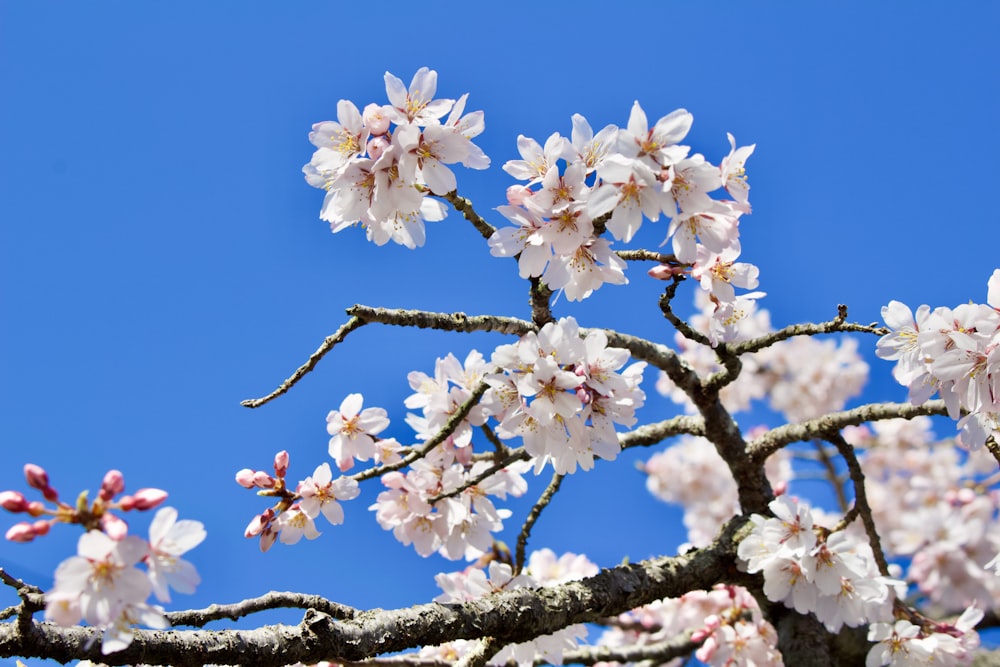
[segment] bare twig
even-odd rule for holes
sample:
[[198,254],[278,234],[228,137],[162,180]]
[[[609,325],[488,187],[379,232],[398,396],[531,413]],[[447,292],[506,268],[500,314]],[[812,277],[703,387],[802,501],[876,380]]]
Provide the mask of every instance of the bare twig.
[[344,340],[350,332],[363,326],[366,322],[357,317],[353,317],[334,333],[326,338],[320,346],[309,358],[306,363],[301,366],[275,390],[266,396],[255,399],[248,399],[241,402],[244,407],[256,408],[285,393],[316,366],[320,359],[336,345]]
[[841,512],[846,513],[849,508],[848,501],[841,482],[841,478],[836,469],[834,462],[826,448],[820,440],[813,441],[817,454],[818,461],[823,465],[828,480],[832,485]]
[[289,592],[280,592],[272,591],[262,596],[227,605],[214,604],[204,609],[169,612],[165,614],[172,626],[201,627],[213,621],[224,619],[234,620],[267,610],[282,608],[316,609],[338,620],[346,620],[354,618],[359,612],[354,608],[330,601],[320,596]]
[[633,250],[619,250],[614,253],[622,259],[628,261],[652,261],[667,264],[678,264],[678,260],[674,254],[665,254],[643,249],[637,249]]
[[[691,654],[705,641],[692,641],[690,631],[669,640],[642,645],[619,647],[609,647],[603,646],[585,647],[572,651],[563,652],[563,664],[574,664],[591,665],[600,662],[660,664]],[[536,665],[546,664],[540,661]]]
[[445,195],[439,196],[442,199],[451,203],[453,207],[463,215],[465,219],[472,223],[479,232],[485,239],[489,239],[497,229],[491,225],[482,218],[474,209],[471,201],[458,195],[457,191],[453,191]]
[[909,404],[893,403],[870,404],[849,410],[827,414],[825,416],[795,424],[790,424],[772,429],[749,443],[748,450],[753,460],[762,461],[779,449],[791,443],[810,440],[851,425],[858,425],[865,422],[900,418],[911,419],[916,416],[929,415],[943,415],[947,413],[943,400],[930,400],[918,406]]
[[515,565],[514,570],[515,574],[520,573],[523,568],[527,541],[533,526],[544,509],[551,501],[561,484],[564,475],[556,473],[531,510],[523,525],[517,540],[515,556]]
[[847,464],[854,485],[855,499],[855,507],[857,507],[864,526],[880,572],[884,576],[889,577],[888,565],[881,547],[879,535],[874,524],[871,508],[868,503],[864,483],[864,475],[852,445],[846,441],[838,431],[832,431],[822,436],[836,447]]
[[377,477],[403,468],[426,455],[450,436],[468,415],[490,386],[485,382],[481,382],[470,396],[448,419],[438,432],[421,446],[414,449],[399,461],[395,463],[374,467],[353,475],[353,479],[358,482]]
[[823,323],[793,325],[755,339],[730,345],[731,351],[737,355],[761,350],[783,340],[802,335],[815,335],[838,332],[857,332],[870,333],[881,336],[890,332],[887,328],[879,327],[874,324],[866,325],[846,322],[847,312],[847,307],[842,304],[838,306],[838,315],[831,320]]
[[684,276],[674,276],[672,281],[665,289],[663,294],[659,300],[659,306],[666,319],[686,338],[700,344],[711,347],[711,343],[707,336],[693,329],[690,325],[675,314],[672,309],[671,302],[675,296],[679,284],[685,280]]
[[441,500],[455,496],[487,479],[515,462],[530,459],[530,455],[523,449],[516,450],[506,458],[490,467],[475,477],[467,481],[458,487],[452,490],[432,498],[428,501],[432,506]]
[[505,334],[512,334],[520,336],[538,328],[530,322],[515,318],[486,315],[470,316],[460,312],[454,313],[445,313],[417,310],[378,308],[358,304],[347,309],[347,313],[367,323],[377,322],[383,324],[406,327],[426,328],[444,331],[466,332],[489,331]]
[[619,435],[619,442],[623,450],[628,448],[649,446],[657,444],[670,437],[683,434],[687,434],[699,436],[705,436],[704,421],[701,417],[683,415],[636,428],[629,432]]

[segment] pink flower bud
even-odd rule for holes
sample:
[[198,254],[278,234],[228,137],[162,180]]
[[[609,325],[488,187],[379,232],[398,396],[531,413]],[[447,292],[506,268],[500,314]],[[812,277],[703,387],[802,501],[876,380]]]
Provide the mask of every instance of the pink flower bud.
[[247,468],[246,469],[242,469],[236,473],[236,482],[241,486],[248,489],[253,488],[255,485],[254,481],[255,471]]
[[390,121],[388,117],[381,106],[374,103],[370,103],[364,108],[362,116],[363,122],[372,135],[383,135],[389,130]]
[[106,513],[101,516],[101,526],[103,531],[114,540],[119,541],[123,540],[127,536],[128,530],[128,525],[120,518],[110,513]]
[[5,535],[6,539],[10,541],[24,543],[32,541],[36,535],[32,525],[26,522],[19,522],[10,528]]
[[647,272],[650,277],[661,280],[668,280],[676,276],[684,273],[683,267],[673,267],[665,264],[661,264],[652,268]]
[[0,506],[11,512],[24,512],[29,510],[29,504],[25,497],[20,492],[14,491],[4,491],[0,493]]
[[275,479],[263,471],[258,471],[254,473],[254,485],[259,488],[273,488],[275,485]]
[[103,480],[99,494],[100,499],[106,502],[110,500],[116,495],[124,491],[125,485],[123,474],[117,470],[109,470],[106,474]]
[[260,535],[269,525],[274,516],[274,509],[268,508],[265,512],[260,515],[254,516],[245,530],[245,537],[250,538]]
[[52,522],[47,520],[40,520],[35,522],[31,525],[36,536],[43,536],[48,534],[52,524]]
[[275,455],[274,464],[275,473],[278,478],[283,478],[287,471],[289,464],[289,456],[287,450],[283,450]]
[[32,516],[35,517],[43,515],[45,512],[45,507],[43,503],[39,501],[33,501],[28,504],[27,512]]
[[[31,487],[43,492],[49,489],[49,481],[47,473],[44,469],[37,465],[29,463],[24,466],[24,472],[27,482]],[[47,493],[45,498],[48,498]]]
[[378,160],[392,143],[384,136],[377,136],[370,139],[367,144],[366,149],[369,157],[373,160]]
[[161,504],[168,496],[167,492],[159,489],[151,488],[145,488],[137,491],[134,495],[122,497],[118,504],[121,509],[127,511],[134,509],[143,510],[149,510]]

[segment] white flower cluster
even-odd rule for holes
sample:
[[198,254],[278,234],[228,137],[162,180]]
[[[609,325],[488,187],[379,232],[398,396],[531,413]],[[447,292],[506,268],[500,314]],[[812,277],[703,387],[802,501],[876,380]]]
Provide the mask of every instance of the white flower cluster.
[[[475,350],[462,363],[452,355],[437,361],[434,376],[415,371],[408,376],[415,393],[406,399],[407,408],[421,409],[421,414],[409,413],[407,420],[422,441],[433,437],[485,381],[490,387],[450,436],[403,472],[395,471],[381,475],[386,488],[372,507],[380,524],[404,544],[412,544],[421,556],[437,552],[451,559],[476,559],[492,548],[492,534],[500,530],[510,511],[496,508],[489,497],[521,496],[528,488],[521,475],[533,466],[537,474],[549,462],[560,475],[593,468],[595,456],[612,461],[621,450],[614,424],[634,425],[636,409],[642,406],[646,395],[639,388],[645,363],[641,361],[621,370],[630,357],[625,349],[608,347],[605,332],[595,329],[582,339],[575,319],[566,317],[525,335],[518,343],[497,347],[489,363]],[[494,464],[493,457],[476,457],[472,441],[473,429],[492,419],[496,420],[495,435],[504,440],[520,437],[531,460],[515,462],[476,483]],[[384,428],[382,413],[359,411],[359,402],[351,412],[356,418],[355,439]],[[365,456],[378,447],[374,444],[337,450]]]
[[[554,132],[543,145],[528,137],[517,138],[522,159],[506,162],[504,170],[527,184],[508,189],[508,205],[497,209],[517,227],[499,229],[490,240],[492,255],[504,257],[518,256],[521,277],[541,277],[550,288],[564,290],[568,300],[584,299],[604,283],[623,284],[625,263],[610,251],[610,242],[595,235],[594,220],[603,219],[614,238],[629,243],[646,217],[655,222],[662,214],[671,219],[667,234],[679,263],[693,265],[691,273],[720,305],[720,321],[730,318],[738,300],[732,287],[756,288],[758,271],[753,265],[734,262],[740,253],[738,225],[741,214],[750,212],[744,164],[755,146],[737,148],[730,134],[731,151],[719,167],[709,164],[701,154],[690,155],[690,147],[677,144],[687,135],[694,117],[685,110],[677,110],[663,117],[650,129],[644,110],[635,102],[626,129],[609,125],[595,135],[583,115],[573,115],[571,140]],[[714,199],[709,194],[723,188],[732,199]]]
[[[169,587],[184,593],[193,593],[200,579],[193,565],[179,556],[202,542],[206,535],[202,523],[189,520],[177,521],[177,512],[174,508],[166,507],[158,510],[150,526],[149,541],[133,535],[126,535],[116,539],[101,531],[91,529],[78,540],[78,555],[64,560],[56,570],[54,587],[46,593],[46,619],[63,626],[78,625],[82,620],[103,630],[101,653],[109,654],[126,648],[133,641],[132,624],[139,623],[157,629],[166,629],[169,625],[161,607],[148,604],[147,599],[152,592],[161,602],[170,602]],[[145,563],[146,572],[136,568],[140,562]]]
[[[436,580],[443,593],[434,600],[443,603],[464,602],[504,590],[552,586],[596,575],[600,569],[584,556],[567,552],[558,558],[550,549],[542,549],[531,554],[525,572],[514,577],[511,565],[495,561],[490,562],[487,573],[476,566],[459,572],[437,574]],[[489,665],[505,665],[513,661],[521,667],[529,667],[539,661],[554,664],[562,664],[562,651],[574,649],[588,633],[584,625],[572,625],[552,634],[538,637],[528,642],[505,646],[490,659]],[[424,648],[419,654],[421,658],[454,662],[477,644],[473,642],[452,642],[444,645]]]
[[814,527],[812,513],[808,507],[782,495],[768,504],[775,517],[752,515],[753,531],[739,543],[738,554],[750,573],[761,572],[764,578],[764,592],[769,600],[782,603],[801,614],[812,613],[833,633],[845,625],[855,627],[869,623],[868,641],[877,642],[867,655],[866,666],[966,665],[971,662],[972,652],[980,644],[974,629],[983,613],[973,606],[968,608],[954,624],[931,621],[911,612],[909,619],[898,617],[894,602],[905,598],[906,586],[904,582],[879,575],[872,551],[863,532],[854,528],[833,532]]
[[491,386],[481,403],[499,423],[495,430],[501,439],[522,437],[526,451],[533,457],[536,474],[549,462],[558,474],[573,474],[578,467],[590,471],[596,457],[613,461],[621,450],[614,424],[631,426],[636,423],[635,410],[644,405],[645,395],[639,387],[646,362],[637,362],[619,372],[631,356],[626,349],[607,347],[607,336],[603,331],[594,329],[581,339],[577,321],[570,317],[546,325],[536,333],[527,333],[518,343],[497,347],[490,362],[504,372],[487,375],[486,380]]
[[762,572],[764,577],[764,592],[770,601],[780,602],[802,614],[813,612],[833,633],[845,625],[856,627],[864,623],[890,617],[893,599],[891,586],[906,586],[902,582],[879,576],[873,554],[863,535],[859,536],[848,530],[833,532],[820,539],[814,529],[812,513],[807,506],[783,495],[771,502],[769,507],[775,516],[770,518],[752,514],[754,529],[739,545],[738,556],[747,563],[747,572]]
[[883,319],[892,332],[880,338],[876,351],[880,358],[897,361],[893,373],[898,382],[908,387],[910,402],[919,405],[936,393],[946,402],[950,418],[959,420],[960,440],[969,448],[980,448],[989,437],[1000,433],[1000,298],[1000,269],[996,269],[988,282],[987,304],[962,304],[954,308],[940,307],[933,310],[927,305],[919,306],[915,315],[907,305],[893,300],[881,310]]
[[[418,70],[407,89],[401,80],[387,72],[384,76],[389,105],[368,104],[362,114],[351,101],[338,101],[338,121],[326,121],[315,124],[308,138],[318,148],[303,169],[308,184],[327,191],[320,217],[331,223],[332,232],[336,232],[359,223],[366,229],[368,239],[382,246],[390,240],[410,248],[423,245],[425,238],[424,220],[437,221],[445,217],[446,209],[440,201],[428,198],[427,194],[444,195],[456,190],[456,179],[448,164],[460,163],[469,168],[486,169],[490,160],[471,140],[484,130],[483,112],[478,111],[463,115],[468,94],[457,99],[433,99],[437,88],[437,73],[425,67]],[[446,114],[450,114],[443,124],[440,119]]]
[[[777,651],[777,634],[773,626],[765,619],[755,599],[746,589],[736,586],[719,584],[710,591],[694,590],[678,598],[667,598],[620,615],[615,624],[601,635],[598,645],[609,647],[634,647],[670,641],[694,628],[691,640],[703,642],[694,655],[701,661],[714,667],[779,667],[784,664],[781,654]],[[664,667],[681,667],[689,658],[683,657],[664,663]],[[621,663],[598,663],[603,667]]]
[[977,493],[972,487],[981,480],[984,472],[995,473],[996,463],[984,449],[964,455],[952,441],[934,442],[930,417],[911,420],[892,420],[872,423],[870,428],[855,428],[844,434],[854,445],[867,448],[860,461],[866,478],[866,489],[875,524],[886,553],[909,560],[906,579],[919,588],[920,593],[943,609],[957,611],[975,603],[1000,605],[1000,578],[988,569],[989,562],[1000,550],[1000,525],[997,521],[1000,499],[996,493]]

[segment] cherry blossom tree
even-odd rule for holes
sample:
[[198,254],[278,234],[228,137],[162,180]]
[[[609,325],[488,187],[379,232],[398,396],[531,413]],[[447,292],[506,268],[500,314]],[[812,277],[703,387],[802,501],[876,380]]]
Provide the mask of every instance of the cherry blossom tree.
[[[201,523],[165,506],[167,491],[146,488],[126,496],[123,474],[109,470],[93,500],[85,492],[69,500],[38,465],[25,465],[26,489],[0,491],[0,506],[22,518],[5,533],[11,542],[29,542],[71,523],[83,528],[75,553],[62,562],[48,591],[0,569],[2,583],[16,590],[21,602],[0,612],[0,655],[108,664],[350,664],[379,665],[689,664],[694,659],[710,665],[960,665],[988,659],[977,630],[995,623],[1000,594],[999,474],[1000,448],[1000,269],[987,279],[986,302],[915,309],[893,300],[883,308],[884,326],[851,322],[844,305],[827,321],[774,328],[761,304],[759,268],[741,260],[741,223],[751,212],[746,165],[754,150],[728,135],[729,151],[716,165],[684,143],[694,119],[686,110],[673,110],[653,122],[635,101],[624,125],[594,130],[582,115],[572,116],[570,136],[517,137],[520,158],[502,166],[514,181],[490,222],[459,194],[457,168],[487,169],[491,161],[474,141],[485,127],[483,111],[467,111],[467,97],[437,98],[437,72],[422,67],[408,84],[386,72],[387,104],[339,102],[336,121],[317,122],[309,136],[316,150],[303,169],[307,183],[325,191],[320,216],[332,229],[414,249],[434,240],[425,227],[454,210],[475,227],[495,258],[513,258],[530,294],[530,318],[353,306],[346,321],[277,390],[243,404],[257,409],[288,392],[342,342],[370,324],[505,334],[510,342],[410,372],[404,419],[414,434],[405,442],[382,435],[399,412],[350,393],[327,415],[328,458],[289,450],[235,472],[235,483],[257,494],[245,532],[263,552],[320,537],[316,523],[338,525],[365,483],[382,489],[371,509],[379,525],[421,556],[439,554],[457,566],[436,576],[441,595],[413,608],[363,610],[307,593],[280,593],[197,610],[167,611],[159,605],[200,585],[195,549],[206,536]],[[651,448],[642,470],[652,497],[682,506],[688,541],[675,553],[601,569],[584,555],[529,548],[532,531],[566,477],[611,464],[627,448]],[[600,289],[623,289],[630,279],[663,281],[658,308],[674,332],[668,340],[645,340],[607,324],[552,316],[553,300],[581,301]],[[909,394],[909,403],[874,403],[846,409],[869,376],[857,346],[871,344]],[[638,413],[650,388],[673,400],[677,409],[640,424]],[[793,493],[793,483],[819,469],[833,503]],[[253,626],[253,614],[278,607],[302,610],[299,624]],[[754,425],[752,409],[763,404],[785,420],[779,426]],[[526,516],[516,516],[504,503],[533,491],[538,497]],[[935,436],[931,415],[947,416],[957,424],[954,435]],[[152,512],[147,538],[136,534],[127,519]],[[211,629],[223,618],[250,624],[249,630]],[[671,251],[614,247],[646,239]],[[496,535],[511,524],[520,528],[511,546]],[[696,304],[690,318],[674,312],[681,298]]]

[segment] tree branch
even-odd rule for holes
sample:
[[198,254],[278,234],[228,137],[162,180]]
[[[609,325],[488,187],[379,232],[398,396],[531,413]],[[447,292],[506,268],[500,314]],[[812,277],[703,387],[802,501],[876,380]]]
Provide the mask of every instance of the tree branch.
[[285,393],[316,366],[320,359],[336,345],[344,340],[350,332],[363,326],[366,322],[357,317],[353,317],[334,333],[326,338],[320,346],[309,358],[306,363],[301,366],[275,390],[266,396],[255,399],[248,399],[241,402],[244,407],[256,408]]
[[190,610],[165,613],[166,617],[172,626],[202,627],[210,622],[223,619],[235,620],[262,611],[281,608],[315,609],[339,620],[352,619],[359,611],[351,607],[330,601],[320,596],[289,592],[280,592],[272,591],[264,595],[236,603],[223,605],[214,604],[202,610]]
[[495,233],[496,229],[482,218],[474,209],[471,201],[458,195],[457,190],[444,195],[434,195],[450,203],[458,211],[462,214],[465,219],[472,223],[482,236],[487,240]]
[[298,626],[275,625],[247,631],[137,631],[130,647],[108,656],[101,654],[97,630],[79,627],[65,628],[35,621],[22,633],[11,623],[0,625],[0,657],[46,657],[61,661],[86,659],[111,665],[136,664],[169,664],[181,667],[209,664],[252,664],[262,667],[279,667],[299,661],[310,664],[322,660],[360,661],[377,655],[456,640],[494,637],[503,644],[526,641],[571,625],[616,615],[666,597],[678,597],[693,589],[709,589],[716,583],[739,575],[734,563],[733,536],[745,520],[732,520],[712,546],[675,557],[662,557],[605,570],[593,577],[543,589],[515,589],[460,604],[425,604],[403,609],[362,611],[349,620],[336,620],[328,614],[310,610]]
[[838,315],[830,321],[821,323],[792,325],[775,332],[745,342],[732,344],[729,349],[737,356],[749,352],[755,352],[792,337],[803,335],[815,335],[838,332],[857,332],[870,333],[881,336],[890,333],[886,327],[879,327],[874,324],[866,325],[846,322],[847,312],[847,306],[840,304],[838,308]]
[[917,416],[947,414],[944,401],[939,399],[926,402],[918,406],[900,403],[886,403],[870,404],[849,410],[833,413],[814,419],[795,424],[790,424],[772,429],[749,443],[748,450],[753,460],[762,461],[782,447],[794,442],[806,441],[840,429],[846,426],[857,425],[870,421],[877,421],[898,418],[911,419]]

